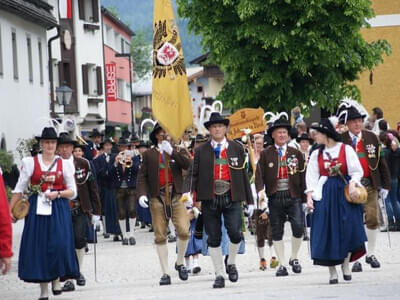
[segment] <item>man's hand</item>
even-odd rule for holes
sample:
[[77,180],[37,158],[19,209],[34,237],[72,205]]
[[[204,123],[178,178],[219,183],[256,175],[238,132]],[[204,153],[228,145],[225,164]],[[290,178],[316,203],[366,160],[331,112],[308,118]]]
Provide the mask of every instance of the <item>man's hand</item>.
[[0,258],[0,270],[4,276],[7,272],[9,272],[9,271],[11,267],[11,258]]
[[252,217],[254,210],[254,205],[250,204],[246,207],[248,208],[245,208],[245,212],[244,210],[245,214],[249,217]]
[[168,155],[172,155],[173,149],[170,143],[171,142],[166,141],[168,140],[163,140],[161,144],[162,146],[163,151],[165,151]]

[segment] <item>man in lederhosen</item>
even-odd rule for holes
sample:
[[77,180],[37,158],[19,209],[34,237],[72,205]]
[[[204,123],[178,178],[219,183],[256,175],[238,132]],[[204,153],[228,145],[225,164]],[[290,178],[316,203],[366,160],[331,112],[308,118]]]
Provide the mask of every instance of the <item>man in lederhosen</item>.
[[143,161],[140,168],[138,177],[137,188],[139,199],[139,204],[144,208],[148,207],[148,202],[147,195],[150,195],[150,207],[155,238],[155,243],[163,274],[160,281],[160,285],[167,285],[171,284],[168,265],[167,230],[169,220],[171,218],[176,230],[178,238],[177,243],[177,258],[175,266],[181,280],[188,280],[188,273],[184,265],[184,257],[188,243],[189,237],[189,218],[186,211],[185,205],[179,200],[182,194],[182,188],[183,184],[182,171],[188,169],[190,162],[188,157],[184,155],[182,151],[175,150],[167,139],[165,131],[157,123],[150,135],[150,139],[155,146],[143,153]]
[[300,151],[287,145],[289,138],[290,124],[283,120],[277,120],[268,130],[268,135],[274,140],[274,145],[269,146],[261,152],[260,158],[258,162],[255,181],[256,187],[260,201],[265,201],[269,210],[269,216],[272,234],[273,245],[277,254],[280,265],[275,276],[287,276],[288,274],[285,264],[284,245],[283,239],[284,229],[284,225],[288,217],[292,230],[292,251],[289,263],[292,267],[293,273],[301,273],[301,266],[298,260],[298,253],[302,242],[303,230],[303,221],[302,204],[305,200],[304,189],[305,191],[305,175],[304,158]]
[[[74,148],[77,143],[71,139],[69,137],[67,133],[61,133],[58,141],[57,150],[59,154],[63,159],[72,160],[75,168],[75,179],[77,186],[77,198],[70,201],[73,228],[74,232],[75,247],[80,271],[82,270],[83,260],[85,253],[85,248],[87,244],[86,235],[86,219],[88,216],[92,224],[96,225],[99,223],[101,212],[101,204],[96,183],[90,167],[89,160],[82,158],[75,158],[72,154]],[[63,291],[72,291],[76,289],[72,281],[67,281],[63,287]],[[83,286],[87,283],[81,272],[76,285]]]
[[209,251],[214,267],[216,277],[213,288],[223,288],[225,284],[221,246],[221,233],[222,215],[230,239],[229,248],[229,255],[226,268],[230,282],[235,282],[239,279],[235,261],[241,240],[242,208],[242,201],[248,205],[247,213],[251,218],[254,208],[252,195],[246,167],[246,156],[242,145],[225,137],[228,129],[229,121],[216,112],[212,112],[209,121],[203,124],[209,130],[211,139],[195,149],[192,177],[192,191],[196,192],[196,201],[201,202],[201,207],[205,229],[208,236],[208,243]]
[[[128,141],[122,137],[119,140],[118,144],[120,148],[120,153],[115,158],[115,160],[111,168],[110,175],[112,179],[114,187],[116,188],[116,195],[118,214],[119,223],[122,235],[122,244],[125,245],[135,245],[136,241],[133,234],[135,225],[137,201],[136,196],[136,186],[138,170],[139,170],[140,160],[139,156],[134,154],[134,151],[128,149]],[[126,219],[128,219],[129,225],[129,240],[128,237],[126,227]]]
[[[363,121],[366,115],[360,113],[358,109],[353,106],[340,110],[341,115],[340,122],[346,124],[349,131],[342,134],[343,143],[350,145],[355,149],[359,158],[364,174],[361,183],[368,191],[368,197],[367,202],[364,206],[365,221],[367,238],[368,238],[367,249],[366,263],[370,264],[372,268],[379,268],[380,264],[375,255],[375,248],[379,224],[378,211],[378,190],[380,187],[379,196],[385,201],[391,185],[390,176],[390,172],[386,160],[381,153],[381,147],[378,138],[373,132],[363,129]],[[357,261],[353,266],[352,272],[361,272],[362,268],[361,263]]]

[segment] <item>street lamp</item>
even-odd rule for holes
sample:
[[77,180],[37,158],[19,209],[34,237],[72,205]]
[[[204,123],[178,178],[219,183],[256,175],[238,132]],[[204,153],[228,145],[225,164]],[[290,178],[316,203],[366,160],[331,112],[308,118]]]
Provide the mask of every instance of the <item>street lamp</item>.
[[133,136],[135,132],[134,119],[133,98],[132,100],[132,80],[131,61],[131,53],[117,53],[116,52],[115,57],[128,57],[129,61],[129,74],[130,92],[131,110],[131,124],[132,136]]
[[56,88],[56,91],[57,101],[59,105],[63,105],[65,106],[70,104],[71,102],[72,95],[73,91],[71,88],[66,85],[66,82],[63,82],[63,83],[61,86]]

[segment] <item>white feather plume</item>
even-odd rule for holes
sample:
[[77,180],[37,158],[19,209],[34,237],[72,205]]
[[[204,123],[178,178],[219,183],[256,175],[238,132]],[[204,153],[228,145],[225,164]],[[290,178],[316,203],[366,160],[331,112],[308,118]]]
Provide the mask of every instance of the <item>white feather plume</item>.
[[332,116],[328,118],[331,123],[332,124],[335,129],[339,121],[339,118],[335,116]]
[[339,115],[342,107],[347,108],[353,107],[358,110],[359,113],[366,116],[367,119],[369,116],[369,114],[366,108],[361,104],[355,100],[345,97],[345,98],[341,100],[340,105],[339,103],[337,114]]

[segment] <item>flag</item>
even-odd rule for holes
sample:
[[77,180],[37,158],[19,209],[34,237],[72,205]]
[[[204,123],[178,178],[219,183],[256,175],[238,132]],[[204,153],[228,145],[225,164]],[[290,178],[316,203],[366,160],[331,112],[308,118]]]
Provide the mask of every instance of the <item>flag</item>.
[[72,11],[71,0],[59,0],[59,18],[62,19],[71,19],[72,17]]
[[174,16],[173,8],[170,0],[154,0],[153,46],[153,66],[152,99],[152,107],[153,115],[157,120],[165,131],[176,141],[180,139],[186,129],[192,125],[193,121],[193,116],[184,61],[182,46]]

